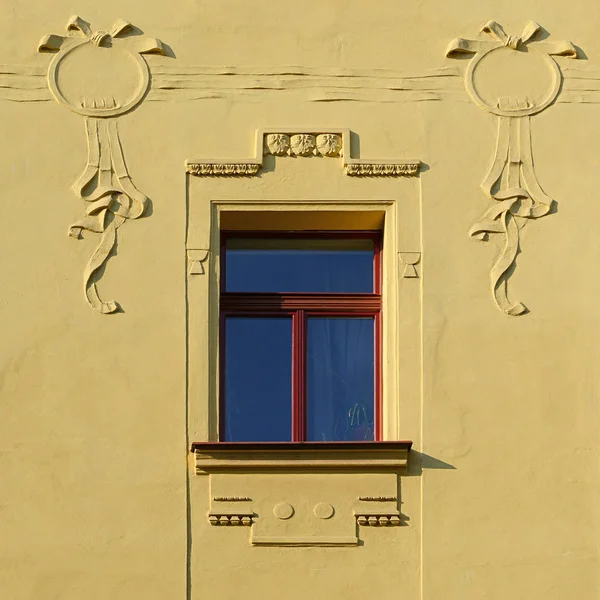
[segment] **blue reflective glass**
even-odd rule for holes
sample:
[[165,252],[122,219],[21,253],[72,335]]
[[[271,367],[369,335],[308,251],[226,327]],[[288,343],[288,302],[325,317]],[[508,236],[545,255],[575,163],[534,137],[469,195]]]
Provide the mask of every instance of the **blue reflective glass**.
[[228,317],[225,321],[225,364],[220,367],[225,369],[225,441],[291,441],[292,383],[292,317]]
[[257,239],[229,238],[226,243],[226,283],[225,287],[227,292],[266,292],[373,293],[373,268],[374,246],[372,239]]
[[374,402],[375,392],[374,343],[374,318],[316,318],[308,318],[307,363],[307,413],[308,441],[351,441],[374,440]]

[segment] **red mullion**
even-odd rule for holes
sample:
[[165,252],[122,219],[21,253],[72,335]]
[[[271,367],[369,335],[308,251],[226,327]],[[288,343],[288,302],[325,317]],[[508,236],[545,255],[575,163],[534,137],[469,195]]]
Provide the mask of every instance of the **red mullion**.
[[221,295],[221,306],[226,310],[235,311],[291,311],[303,309],[311,311],[339,313],[366,312],[373,312],[381,309],[381,297],[377,294],[346,294],[338,293],[334,294],[320,293],[249,293],[229,292]]
[[327,309],[311,308],[310,310],[306,309],[305,311],[308,318],[313,317],[325,317],[340,318],[342,317],[349,318],[376,317],[379,313],[379,309],[364,309],[358,308],[350,310],[344,309]]
[[306,318],[304,309],[300,309],[294,312],[293,318],[294,322],[293,329],[293,371],[292,422],[292,439],[297,442],[306,441],[306,326]]

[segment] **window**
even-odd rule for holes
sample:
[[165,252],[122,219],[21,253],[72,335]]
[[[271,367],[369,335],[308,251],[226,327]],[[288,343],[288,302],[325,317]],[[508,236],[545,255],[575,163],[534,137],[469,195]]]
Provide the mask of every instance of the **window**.
[[381,315],[380,232],[270,233],[223,232],[221,246],[220,347],[220,441],[364,441],[380,439],[381,360],[380,341]]

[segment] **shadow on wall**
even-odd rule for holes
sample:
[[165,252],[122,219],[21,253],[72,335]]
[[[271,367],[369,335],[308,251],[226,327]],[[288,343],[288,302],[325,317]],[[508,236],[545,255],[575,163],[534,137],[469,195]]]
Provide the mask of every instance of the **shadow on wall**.
[[455,466],[438,459],[432,456],[417,451],[411,450],[410,452],[407,471],[403,476],[421,476],[424,470],[456,470]]
[[411,450],[409,454],[408,468],[401,476],[397,478],[397,495],[400,511],[401,525],[410,525],[410,517],[401,511],[402,502],[401,482],[404,477],[417,477],[422,476],[424,470],[454,470],[458,469],[454,465],[447,463],[432,456],[417,451]]

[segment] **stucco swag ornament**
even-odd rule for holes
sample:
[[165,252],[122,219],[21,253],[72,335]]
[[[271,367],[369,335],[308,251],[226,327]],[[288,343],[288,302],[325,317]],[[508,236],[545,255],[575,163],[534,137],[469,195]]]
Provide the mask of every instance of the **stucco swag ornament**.
[[103,314],[113,313],[120,308],[116,301],[103,301],[99,296],[96,284],[101,272],[116,244],[118,228],[126,221],[143,217],[149,198],[136,188],[128,172],[117,128],[117,118],[126,113],[142,102],[150,86],[149,67],[141,55],[151,53],[164,55],[165,51],[160,39],[135,37],[132,24],[119,18],[109,30],[92,31],[89,23],[75,15],[67,22],[67,36],[45,35],[39,43],[38,52],[56,53],[48,69],[48,86],[56,101],[85,118],[88,147],[88,155],[86,167],[71,189],[85,202],[85,217],[70,226],[69,235],[79,239],[84,230],[101,234],[101,239],[84,272],[84,291],[87,301],[94,309]]
[[504,235],[504,247],[491,270],[492,291],[497,305],[508,315],[521,315],[528,311],[523,303],[510,301],[507,294],[507,281],[513,270],[519,249],[520,229],[528,220],[543,217],[551,212],[553,201],[542,189],[535,174],[531,140],[530,117],[542,111],[552,104],[560,93],[562,74],[554,56],[577,58],[576,48],[568,41],[535,41],[542,27],[530,20],[520,36],[509,36],[498,22],[490,21],[480,30],[494,39],[480,40],[455,39],[448,46],[446,56],[452,58],[465,53],[474,54],[466,69],[465,86],[472,100],[483,109],[498,116],[498,130],[496,150],[490,169],[481,185],[485,194],[495,202],[470,229],[470,235],[480,240],[486,241],[490,233]]

